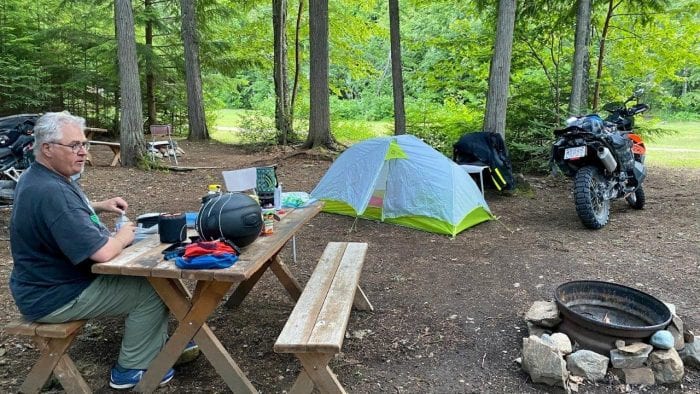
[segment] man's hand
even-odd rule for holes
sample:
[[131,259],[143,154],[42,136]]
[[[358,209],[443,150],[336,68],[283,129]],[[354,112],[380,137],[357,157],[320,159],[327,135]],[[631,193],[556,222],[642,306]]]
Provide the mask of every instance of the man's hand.
[[122,244],[122,249],[129,245],[132,244],[135,238],[135,233],[136,227],[133,222],[129,221],[129,222],[124,223],[114,236],[114,238]]
[[116,213],[120,215],[125,214],[128,204],[123,198],[119,197],[115,197],[110,199],[98,202],[92,204],[94,210],[99,213],[102,212],[111,212]]
[[132,244],[135,238],[135,232],[136,228],[133,222],[125,222],[122,226],[113,236],[109,238],[108,242],[91,256],[89,257],[97,263],[103,263],[112,259],[121,253],[128,245]]

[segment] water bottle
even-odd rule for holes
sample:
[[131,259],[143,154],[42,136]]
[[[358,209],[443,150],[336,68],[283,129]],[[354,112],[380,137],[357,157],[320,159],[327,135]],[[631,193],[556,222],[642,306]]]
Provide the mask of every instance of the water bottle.
[[118,232],[123,225],[129,221],[128,217],[124,214],[122,214],[117,220],[115,226],[115,232]]
[[274,208],[279,211],[282,207],[282,200],[281,196],[282,192],[282,187],[280,182],[275,189],[274,194]]

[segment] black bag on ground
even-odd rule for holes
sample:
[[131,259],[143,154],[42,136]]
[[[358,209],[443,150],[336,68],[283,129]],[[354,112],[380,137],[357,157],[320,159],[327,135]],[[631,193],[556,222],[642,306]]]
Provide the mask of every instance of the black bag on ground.
[[500,134],[487,132],[473,132],[463,135],[453,146],[453,159],[457,164],[480,165],[484,165],[489,167],[490,176],[485,177],[485,185],[501,190],[513,190],[515,187],[515,181],[513,176],[512,165],[504,142]]

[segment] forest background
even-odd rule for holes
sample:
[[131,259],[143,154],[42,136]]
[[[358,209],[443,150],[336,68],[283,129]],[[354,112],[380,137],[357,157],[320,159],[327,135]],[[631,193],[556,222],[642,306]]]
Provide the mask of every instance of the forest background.
[[[187,113],[197,112],[188,96],[187,68],[192,61],[186,50],[189,28],[197,52],[205,126],[215,124],[220,108],[254,109],[242,121],[244,142],[276,144],[302,141],[309,128],[311,59],[310,52],[309,5],[313,20],[314,3],[285,1],[169,0],[131,1],[137,68],[132,71],[138,78],[141,117],[145,131],[149,124],[170,123],[181,136],[191,136]],[[119,51],[119,24],[123,19],[124,0],[102,1],[54,0],[0,0],[0,115],[66,109],[87,119],[90,126],[105,127],[118,136],[124,101],[136,101],[123,95],[119,69],[124,53]],[[586,43],[585,109],[579,113],[597,111],[606,102],[623,100],[639,87],[646,90],[642,100],[653,107],[641,129],[653,134],[657,120],[700,120],[700,2],[692,0],[668,1],[603,0],[590,2],[591,18]],[[497,1],[403,0],[400,5],[400,29],[403,88],[405,98],[406,132],[419,136],[449,156],[451,146],[463,133],[482,130],[499,9]],[[560,126],[569,113],[578,7],[575,2],[553,0],[517,3],[505,132],[513,161],[523,171],[544,170],[554,127]],[[394,116],[389,12],[386,1],[329,0],[328,5],[328,82],[331,134],[340,129],[363,136],[367,121],[388,120]],[[290,82],[291,132],[281,141],[275,106],[280,94],[275,88],[276,61],[273,19],[279,23],[280,14],[285,19],[283,39],[284,72]],[[188,26],[182,21],[189,12],[195,22]]]

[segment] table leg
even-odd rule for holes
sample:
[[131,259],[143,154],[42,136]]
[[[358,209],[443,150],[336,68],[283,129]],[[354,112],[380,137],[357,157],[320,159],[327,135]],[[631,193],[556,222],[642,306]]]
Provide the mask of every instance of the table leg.
[[179,322],[178,327],[158,355],[152,362],[142,380],[136,388],[139,392],[153,392],[168,369],[174,364],[189,340],[194,337],[196,342],[218,372],[234,392],[256,392],[256,390],[206,324],[206,320],[211,314],[233,284],[229,282],[217,282],[201,281],[197,283],[197,289],[191,304],[187,297],[181,282],[174,279],[155,278],[151,277],[150,282]]
[[227,301],[224,305],[227,309],[232,309],[241,305],[241,304],[247,295],[254,286],[259,280],[264,273],[269,267],[272,262],[272,258],[265,263],[263,267],[256,272],[249,278],[238,285]]
[[272,259],[271,269],[278,279],[288,292],[294,302],[298,301],[303,289],[281,258],[276,254]]
[[116,166],[120,161],[121,163],[120,156],[120,147],[116,146],[110,146],[110,150],[111,149],[114,156],[110,166]]

